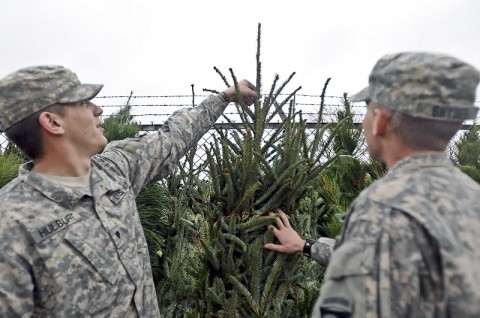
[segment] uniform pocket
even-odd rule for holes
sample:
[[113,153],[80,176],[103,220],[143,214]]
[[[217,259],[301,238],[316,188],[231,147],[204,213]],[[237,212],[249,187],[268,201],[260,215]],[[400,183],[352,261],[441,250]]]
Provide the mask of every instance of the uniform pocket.
[[69,242],[77,251],[85,257],[88,261],[103,278],[111,284],[114,285],[118,278],[118,271],[114,263],[99,252],[98,252],[87,243],[81,239],[72,232],[68,231],[65,236],[65,240]]

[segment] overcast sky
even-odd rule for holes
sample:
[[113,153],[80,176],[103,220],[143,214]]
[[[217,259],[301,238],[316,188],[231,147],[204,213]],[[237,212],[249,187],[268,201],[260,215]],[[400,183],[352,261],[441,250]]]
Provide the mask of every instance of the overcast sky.
[[288,88],[302,87],[301,94],[320,94],[325,80],[332,78],[327,94],[331,95],[352,94],[366,86],[369,72],[378,58],[387,53],[410,50],[423,50],[449,53],[480,68],[480,0],[404,0],[400,1],[374,0],[251,1],[183,0],[168,1],[152,0],[1,0],[0,21],[1,56],[0,61],[0,78],[24,66],[43,64],[62,64],[74,70],[83,82],[106,84],[101,95],[126,95],[132,90],[138,95],[190,94],[193,83],[198,94],[204,88],[223,89],[223,83],[212,67],[217,65],[226,75],[231,66],[238,78],[255,79],[255,64],[257,24],[262,23],[262,49],[263,85],[267,91],[276,73],[284,80],[293,72],[297,73]]

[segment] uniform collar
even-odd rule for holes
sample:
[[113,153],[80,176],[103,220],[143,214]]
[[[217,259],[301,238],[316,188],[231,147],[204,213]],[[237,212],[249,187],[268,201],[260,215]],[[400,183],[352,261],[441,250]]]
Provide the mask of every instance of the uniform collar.
[[454,165],[445,153],[429,153],[427,154],[416,154],[408,157],[396,163],[393,167],[388,174],[392,174],[403,173],[406,171],[416,170],[420,168],[427,167],[439,167],[441,166],[446,167],[450,167]]
[[[68,209],[72,209],[85,194],[63,185],[52,182],[31,171],[34,165],[33,162],[29,162],[20,166],[18,179],[28,184],[54,202]],[[123,179],[115,181],[103,172],[92,167],[90,179],[92,191],[92,195],[97,198],[107,193],[112,193],[125,192],[128,188],[128,183]]]
[[34,165],[33,162],[29,162],[20,166],[18,178],[22,181],[31,186],[51,200],[68,209],[72,209],[82,196],[71,188],[50,181],[31,171]]

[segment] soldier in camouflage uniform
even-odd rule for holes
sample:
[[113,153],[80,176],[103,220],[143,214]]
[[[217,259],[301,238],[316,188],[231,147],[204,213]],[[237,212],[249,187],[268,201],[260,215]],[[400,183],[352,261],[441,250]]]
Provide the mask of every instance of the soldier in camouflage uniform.
[[[144,186],[168,175],[180,159],[212,126],[230,101],[236,101],[235,87],[230,87],[218,95],[209,96],[197,107],[178,111],[171,116],[157,133],[107,144],[99,118],[103,110],[89,100],[99,93],[103,85],[81,84],[76,75],[68,69],[60,66],[38,66],[19,70],[0,81],[0,127],[33,161],[20,167],[19,176],[0,190],[0,317],[159,317],[159,313],[146,242],[135,203],[135,198]],[[255,97],[254,86],[244,79],[239,84],[239,89],[246,103],[250,105]]]
[[[319,298],[313,309],[312,317],[480,317],[480,244],[477,239],[480,232],[480,186],[455,167],[445,154],[445,148],[464,120],[475,118],[477,110],[473,105],[480,74],[475,68],[455,58],[446,55],[416,52],[386,55],[377,62],[369,76],[369,86],[352,97],[351,101],[367,101],[367,111],[363,125],[371,158],[383,161],[389,169],[387,175],[363,191],[350,206],[341,237],[337,240],[332,254],[332,240],[323,239],[312,244],[305,242],[306,250],[311,249],[312,257],[326,263],[331,256]],[[274,230],[281,244],[265,247],[286,252],[298,251],[304,242],[292,228],[282,212]]]

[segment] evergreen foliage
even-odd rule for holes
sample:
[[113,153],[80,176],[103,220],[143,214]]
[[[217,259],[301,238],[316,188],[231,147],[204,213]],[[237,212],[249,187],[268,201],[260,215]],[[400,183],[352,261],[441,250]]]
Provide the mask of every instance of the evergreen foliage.
[[137,136],[140,130],[140,127],[137,122],[134,121],[134,117],[131,114],[131,107],[130,102],[134,91],[132,91],[125,105],[121,107],[119,111],[109,116],[103,121],[102,126],[105,130],[104,136],[106,137],[108,141],[120,140]]
[[343,105],[343,108],[339,108],[336,113],[336,122],[344,121],[345,123],[344,128],[338,131],[334,138],[333,150],[337,153],[346,155],[353,156],[359,148],[361,140],[362,130],[358,127],[356,125],[354,121],[354,115],[352,112],[352,107],[346,93],[344,93],[341,101]]
[[480,184],[480,133],[479,135],[480,129],[477,125],[473,125],[470,129],[462,133],[460,137],[455,143],[457,150],[454,154],[453,159],[458,165],[462,171],[468,175],[474,180]]
[[173,212],[172,232],[167,238],[167,242],[164,255],[162,257],[162,268],[158,271],[163,275],[157,285],[157,291],[159,306],[162,314],[165,318],[184,317],[198,317],[196,307],[197,298],[193,296],[196,290],[200,289],[199,282],[194,275],[202,265],[199,258],[202,248],[200,243],[201,223],[204,221],[200,215],[194,216],[181,197],[177,200]]
[[317,221],[319,236],[334,237],[340,234],[342,227],[341,219],[345,215],[349,205],[355,199],[357,195],[373,181],[383,176],[386,172],[386,166],[382,163],[361,157],[360,151],[365,149],[364,141],[361,127],[354,122],[354,115],[352,111],[352,107],[345,92],[342,99],[343,108],[337,110],[336,117],[334,121],[339,122],[344,121],[345,125],[338,130],[334,138],[333,149],[338,158],[321,173],[314,188],[318,191],[318,196],[322,198],[326,211]]
[[[289,94],[282,93],[295,74],[293,74],[281,84],[277,74],[268,93],[256,101],[252,110],[245,105],[237,89],[237,95],[239,102],[236,106],[243,122],[230,131],[217,130],[218,134],[206,149],[208,167],[209,187],[202,182],[195,187],[200,192],[188,194],[196,199],[190,206],[194,213],[202,216],[200,224],[191,225],[190,232],[196,232],[199,244],[198,259],[189,269],[198,287],[193,292],[195,312],[200,317],[306,317],[310,315],[311,307],[318,294],[321,268],[310,265],[311,261],[300,255],[286,255],[265,250],[263,245],[274,240],[273,233],[266,228],[277,217],[268,213],[280,207],[289,214],[294,226],[308,224],[309,230],[315,231],[313,225],[325,210],[319,197],[312,202],[310,194],[318,176],[338,155],[328,157],[333,140],[338,130],[342,128],[346,121],[342,121],[335,127],[321,124],[320,117],[314,130],[310,135],[301,113],[296,111],[291,100],[300,87]],[[257,39],[257,75],[256,82],[257,92],[260,96],[262,88],[260,53],[260,24]],[[220,71],[216,69],[227,86],[232,86]],[[270,129],[269,123],[276,120],[278,124],[276,128]],[[238,85],[235,75],[230,68],[234,86]],[[288,115],[281,111],[288,106]]]
[[139,194],[136,199],[137,207],[149,250],[153,278],[156,285],[165,278],[163,273],[162,258],[167,251],[170,236],[174,235],[172,224],[174,221],[174,210],[172,209],[175,205],[175,199],[169,195],[168,190],[165,186],[159,183],[153,183],[144,188]]
[[18,170],[20,165],[25,162],[25,157],[19,153],[17,149],[13,144],[9,142],[8,146],[4,152],[0,154],[0,188],[2,187],[15,178],[18,174]]

